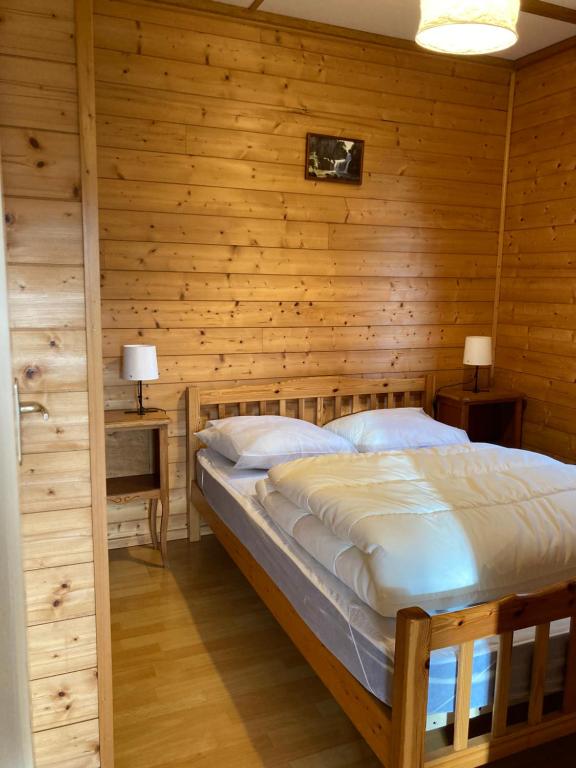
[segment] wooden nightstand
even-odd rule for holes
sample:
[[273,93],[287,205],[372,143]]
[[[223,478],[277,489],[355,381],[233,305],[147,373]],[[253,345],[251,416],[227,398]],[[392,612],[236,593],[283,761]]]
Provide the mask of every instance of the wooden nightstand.
[[490,391],[477,393],[459,388],[448,388],[437,392],[435,413],[437,420],[465,430],[472,442],[488,442],[515,448],[521,447],[523,407],[524,395],[516,391],[494,389]]
[[[153,432],[152,469],[151,473],[107,478],[107,500],[116,504],[125,504],[138,499],[149,499],[148,519],[152,543],[155,548],[160,547],[163,564],[167,566],[167,536],[169,517],[168,433],[169,418],[162,414],[154,413],[141,415],[116,411],[105,411],[105,426],[107,433],[126,431],[143,430]],[[157,533],[157,515],[158,501],[160,501],[162,510],[159,541]]]

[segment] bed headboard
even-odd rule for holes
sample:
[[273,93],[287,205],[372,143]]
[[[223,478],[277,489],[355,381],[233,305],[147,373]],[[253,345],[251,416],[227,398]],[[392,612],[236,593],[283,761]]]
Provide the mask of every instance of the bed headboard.
[[203,428],[207,419],[238,415],[280,415],[303,419],[321,426],[334,418],[370,409],[420,406],[431,414],[434,391],[434,376],[426,376],[419,378],[364,379],[340,377],[308,377],[300,379],[291,379],[265,384],[242,384],[232,387],[218,388],[213,385],[192,386],[187,389],[187,426],[189,435]]

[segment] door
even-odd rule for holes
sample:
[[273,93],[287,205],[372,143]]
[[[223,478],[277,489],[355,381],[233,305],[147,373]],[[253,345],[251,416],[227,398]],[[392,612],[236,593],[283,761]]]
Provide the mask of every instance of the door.
[[0,179],[0,440],[0,487],[1,491],[0,524],[0,640],[0,768],[31,768],[33,764],[27,665],[25,598],[23,576],[19,506],[17,454],[8,313],[3,202]]

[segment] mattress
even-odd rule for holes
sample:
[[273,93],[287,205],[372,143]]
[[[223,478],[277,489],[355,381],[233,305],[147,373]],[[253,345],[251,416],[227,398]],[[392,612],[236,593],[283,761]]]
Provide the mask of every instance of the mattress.
[[[331,651],[359,682],[381,701],[391,705],[395,622],[378,614],[273,521],[256,497],[256,484],[267,477],[266,472],[253,470],[235,470],[233,464],[214,452],[204,449],[197,453],[197,482],[214,511],[260,564],[323,644]],[[445,722],[442,715],[453,711],[455,697],[456,653],[453,648],[432,652],[428,704],[429,724]],[[475,643],[471,706],[475,710],[488,706],[492,700],[496,662],[497,639],[491,638]],[[512,665],[511,702],[527,698],[534,632],[533,628],[515,633]],[[546,692],[561,690],[565,660],[568,621],[552,623]]]

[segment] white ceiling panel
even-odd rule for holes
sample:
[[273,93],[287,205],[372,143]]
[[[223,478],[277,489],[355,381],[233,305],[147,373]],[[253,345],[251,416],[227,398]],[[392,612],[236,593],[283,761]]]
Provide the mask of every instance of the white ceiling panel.
[[576,0],[549,0],[547,1],[554,5],[559,5],[576,10]]
[[[419,0],[330,0],[264,0],[259,10],[344,27],[392,37],[414,40],[419,19]],[[497,55],[510,59],[515,59],[576,35],[576,25],[521,12],[518,26],[520,39],[516,45]],[[576,0],[556,0],[555,4],[570,8],[576,9]]]
[[552,19],[537,16],[533,14],[521,13],[518,24],[519,41],[514,46],[496,55],[509,59],[516,59],[541,49],[570,37],[576,35],[576,25],[569,24]]
[[261,10],[335,25],[399,38],[414,39],[419,21],[419,0],[332,0],[328,2],[324,0],[264,0]]

